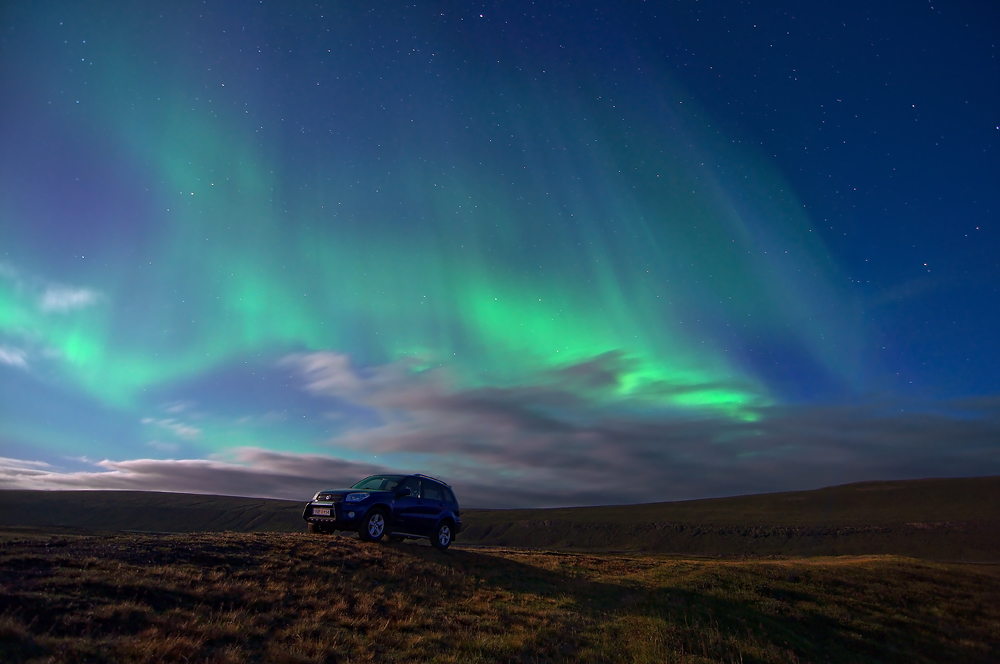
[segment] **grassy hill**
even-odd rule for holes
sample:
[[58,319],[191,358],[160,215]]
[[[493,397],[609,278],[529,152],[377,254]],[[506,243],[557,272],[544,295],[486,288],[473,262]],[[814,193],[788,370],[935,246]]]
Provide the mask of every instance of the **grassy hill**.
[[235,497],[135,491],[32,491],[9,490],[0,492],[0,526],[16,526],[48,529],[55,528],[83,531],[135,531],[181,533],[200,532],[301,532],[304,528],[301,514],[304,502]]
[[0,531],[0,662],[297,662],[461,662],[702,663],[993,662],[1000,659],[1000,574],[997,566],[926,562],[894,557],[739,561],[481,548],[440,552],[419,545],[366,545],[354,539],[276,533],[124,534],[89,536]]
[[[622,662],[1000,662],[1000,565],[938,561],[999,560],[1000,478],[854,484],[815,491],[660,504],[545,510],[467,510],[461,542],[477,546],[440,553],[424,545],[366,545],[354,539],[304,534],[299,502],[144,492],[0,492],[0,662],[131,662]],[[654,552],[723,556],[718,558],[665,556]],[[881,551],[918,556],[933,560],[871,554]],[[798,558],[846,553],[867,555]]]
[[520,510],[470,510],[462,514],[467,528],[460,541],[500,546],[663,552],[709,555],[847,555],[894,554],[936,559],[1000,561],[1000,477],[856,483],[817,490],[668,503],[582,508]]
[[[1000,477],[860,483],[809,491],[654,504],[557,509],[497,510],[462,510],[466,528],[457,540],[460,544],[557,549],[610,550],[720,556],[783,556],[893,554],[940,560],[1000,561]],[[0,526],[74,529],[80,531],[214,532],[302,532],[301,502],[149,492],[66,492],[0,491]]]

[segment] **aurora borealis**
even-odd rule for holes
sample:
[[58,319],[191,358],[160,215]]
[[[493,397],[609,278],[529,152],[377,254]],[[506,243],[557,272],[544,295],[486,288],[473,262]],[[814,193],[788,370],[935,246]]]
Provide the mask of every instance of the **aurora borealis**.
[[[995,380],[984,379],[998,354],[978,347],[978,367],[955,372],[953,355],[927,348],[911,357],[911,337],[896,332],[913,313],[877,303],[932,295],[942,287],[914,280],[879,248],[947,223],[962,234],[981,233],[968,250],[937,244],[938,256],[977,267],[977,284],[994,283],[995,263],[975,262],[994,237],[990,191],[956,217],[860,219],[857,207],[888,210],[890,194],[847,203],[826,200],[860,170],[876,120],[823,139],[839,153],[826,178],[799,176],[781,141],[797,141],[796,122],[778,122],[783,138],[741,121],[720,95],[739,93],[737,58],[708,66],[692,58],[702,17],[717,30],[757,30],[750,4],[703,17],[694,3],[487,4],[110,3],[102,8],[57,2],[4,7],[0,67],[0,439],[2,486],[147,488],[293,497],[376,468],[441,475],[481,504],[586,504],[586,487],[614,486],[622,475],[636,477],[621,501],[679,498],[938,472],[964,474],[997,470]],[[966,345],[996,329],[996,308],[980,300],[982,311]],[[932,364],[917,392],[903,376]],[[967,446],[950,457],[944,439],[957,433]],[[847,222],[863,229],[856,245],[843,243]],[[494,497],[497,486],[515,487],[518,496]],[[779,57],[760,66],[793,70]],[[983,73],[996,79],[995,59]]]

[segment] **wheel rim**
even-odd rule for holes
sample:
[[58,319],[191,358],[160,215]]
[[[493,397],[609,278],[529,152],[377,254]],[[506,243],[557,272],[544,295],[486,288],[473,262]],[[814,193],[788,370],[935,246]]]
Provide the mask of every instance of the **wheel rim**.
[[450,542],[451,537],[450,530],[449,526],[442,526],[438,533],[438,537],[439,543],[443,546],[447,546]]
[[368,520],[368,532],[371,537],[376,538],[382,535],[384,528],[384,520],[381,514],[376,513]]

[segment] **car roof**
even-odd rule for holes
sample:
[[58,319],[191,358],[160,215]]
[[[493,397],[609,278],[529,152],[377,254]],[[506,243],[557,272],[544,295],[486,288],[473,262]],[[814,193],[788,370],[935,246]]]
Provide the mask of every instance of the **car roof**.
[[[377,473],[368,477],[385,476],[410,477],[416,477],[431,480],[439,483],[449,488],[451,488],[449,484],[439,479],[423,474],[416,473],[412,474]],[[337,489],[323,490],[326,491],[333,491]]]
[[[442,480],[423,474],[401,474],[383,473],[369,476],[369,477],[393,475],[400,477],[414,477],[431,480],[439,483],[451,489],[451,486]],[[344,488],[335,489],[334,487],[330,489],[323,489],[318,492],[322,493],[340,491],[344,491]]]
[[447,487],[451,488],[450,485],[440,479],[429,476],[422,474],[412,474],[411,476],[415,477],[419,477],[423,479],[428,479],[439,483]]

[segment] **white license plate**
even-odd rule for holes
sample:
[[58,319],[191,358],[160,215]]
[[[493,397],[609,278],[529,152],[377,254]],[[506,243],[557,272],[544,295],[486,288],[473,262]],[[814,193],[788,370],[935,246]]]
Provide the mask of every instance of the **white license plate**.
[[314,507],[311,513],[315,516],[331,516],[331,508]]

